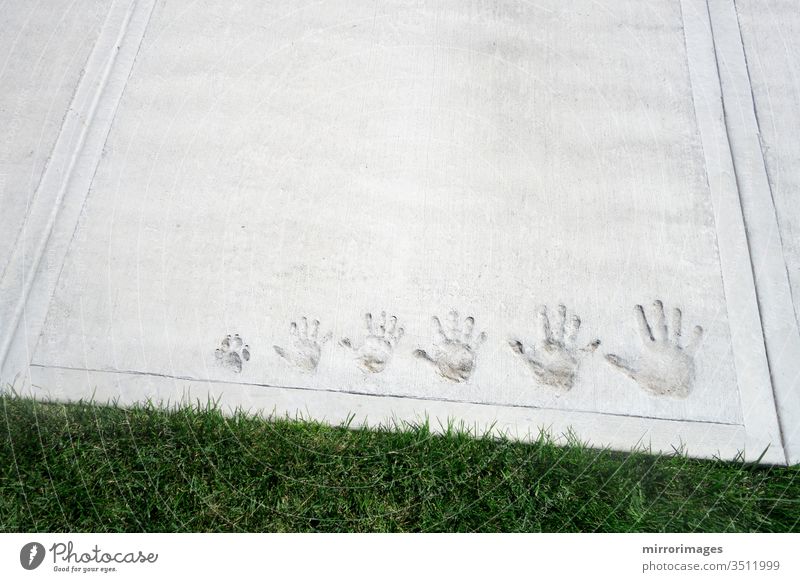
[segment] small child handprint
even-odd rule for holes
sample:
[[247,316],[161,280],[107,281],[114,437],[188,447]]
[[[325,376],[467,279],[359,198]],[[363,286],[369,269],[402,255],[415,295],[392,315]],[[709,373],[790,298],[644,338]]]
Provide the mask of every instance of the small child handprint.
[[434,327],[434,335],[433,346],[430,354],[424,350],[418,349],[413,352],[415,356],[434,365],[440,375],[449,380],[460,383],[468,380],[475,366],[476,350],[487,339],[485,331],[473,337],[475,319],[469,316],[464,320],[463,327],[459,327],[458,320],[459,316],[457,311],[451,311],[448,316],[448,332],[445,331],[438,317],[434,316],[432,320]]
[[312,372],[316,370],[321,356],[321,347],[333,336],[330,332],[319,339],[319,331],[320,323],[317,319],[312,322],[310,331],[307,318],[301,317],[299,328],[297,322],[292,322],[290,326],[291,345],[287,348],[273,346],[278,355],[294,366],[306,372]]
[[354,351],[357,363],[364,372],[375,373],[383,371],[392,357],[395,347],[404,334],[404,329],[397,324],[397,317],[393,316],[387,322],[386,312],[382,312],[378,326],[375,327],[371,313],[365,314],[365,325],[367,334],[363,343],[359,348],[355,348],[349,338],[344,338],[339,341],[341,345]]
[[530,368],[537,379],[541,382],[559,390],[568,391],[573,387],[580,360],[583,355],[594,351],[601,343],[597,338],[582,348],[577,348],[577,340],[581,324],[580,318],[575,315],[568,319],[565,305],[560,305],[558,311],[558,320],[554,331],[552,330],[545,305],[539,308],[537,320],[539,329],[539,340],[534,348],[526,350],[521,341],[514,339],[509,341],[510,347]]

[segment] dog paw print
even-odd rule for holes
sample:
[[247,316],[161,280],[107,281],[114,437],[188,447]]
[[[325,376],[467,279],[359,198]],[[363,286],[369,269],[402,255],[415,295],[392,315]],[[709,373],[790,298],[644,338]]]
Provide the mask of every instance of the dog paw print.
[[643,348],[638,358],[628,361],[614,354],[607,354],[606,359],[614,368],[633,379],[644,389],[653,394],[686,397],[690,392],[694,383],[695,371],[694,357],[703,337],[703,328],[699,326],[694,327],[691,337],[685,346],[682,346],[682,311],[676,308],[671,311],[669,325],[667,325],[664,308],[662,301],[656,300],[653,305],[653,315],[649,323],[641,304],[635,307],[635,317]]
[[215,349],[215,356],[219,364],[223,367],[235,373],[241,373],[243,366],[243,362],[249,361],[250,357],[249,346],[244,343],[239,334],[232,335],[228,335],[222,341],[219,348]]
[[577,345],[581,322],[580,318],[573,314],[571,318],[567,319],[567,308],[563,305],[559,305],[556,326],[552,329],[546,306],[541,306],[538,311],[537,318],[539,337],[537,344],[533,348],[526,349],[521,341],[514,339],[509,341],[510,347],[525,363],[532,371],[538,381],[558,390],[567,391],[573,387],[582,356],[594,352],[601,342],[597,338],[581,349]]
[[433,365],[441,376],[454,382],[464,382],[469,379],[475,366],[477,350],[487,337],[485,332],[473,336],[475,321],[473,317],[468,317],[463,321],[463,326],[459,326],[459,314],[455,311],[451,311],[448,316],[448,328],[446,332],[437,316],[433,316],[434,337],[431,352],[420,349],[414,351],[415,356],[428,362]]
[[273,346],[278,355],[295,367],[307,372],[312,372],[316,370],[320,359],[322,346],[333,336],[330,332],[320,338],[319,333],[320,321],[314,320],[309,328],[307,317],[302,317],[299,325],[295,322],[290,323],[290,333],[291,339],[289,347],[284,348],[277,345]]
[[349,338],[340,339],[340,344],[354,352],[357,364],[364,371],[370,373],[378,373],[384,370],[392,357],[395,347],[404,334],[404,329],[398,326],[397,317],[393,316],[387,321],[387,313],[382,311],[377,328],[374,324],[372,313],[365,313],[366,336],[361,347],[355,348]]

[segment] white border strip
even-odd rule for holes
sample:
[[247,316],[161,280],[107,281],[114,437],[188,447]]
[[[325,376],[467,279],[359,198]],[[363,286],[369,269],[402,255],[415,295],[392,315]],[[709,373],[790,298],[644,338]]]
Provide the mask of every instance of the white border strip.
[[[377,533],[376,521],[344,517],[324,527],[349,532],[342,535],[298,531],[310,525],[308,508],[277,509],[252,496],[253,511],[287,516],[291,533],[246,533],[254,527],[247,522],[231,524],[220,515],[203,521],[223,533],[4,533],[0,540],[0,577],[7,580],[59,581],[65,579],[134,582],[165,580],[204,582],[274,579],[325,580],[329,582],[406,581],[414,579],[443,580],[611,580],[622,582],[649,580],[767,580],[774,582],[797,580],[800,570],[797,564],[797,533],[696,533],[675,514],[665,527],[679,533],[637,533],[651,526],[639,523],[623,534],[615,533],[614,523],[604,523],[591,532],[574,533],[582,521],[565,514],[561,523],[547,526],[552,533],[507,533],[508,525],[495,523],[489,516],[466,534],[443,514],[438,521],[427,522],[422,533],[407,534],[404,529],[422,522],[381,514],[377,523],[392,524],[400,533]],[[20,567],[21,549],[32,542],[43,544],[42,563],[35,571],[27,572]],[[136,494],[124,474],[116,475],[121,500]],[[283,469],[253,458],[251,464],[267,474],[281,475]],[[532,531],[539,528],[536,518],[513,524],[516,528]],[[175,530],[201,531],[202,527],[193,523],[170,525]],[[136,559],[140,552],[150,560],[128,563],[116,561],[129,553]],[[519,496],[535,496],[536,483],[526,483]],[[85,567],[113,568],[113,572],[81,572]],[[497,515],[508,515],[514,507],[496,507]],[[628,491],[619,491],[620,504],[627,504]],[[485,507],[488,502],[476,498],[475,503]],[[168,494],[157,500],[162,507]],[[414,505],[434,492],[426,492]],[[734,519],[730,529],[743,520]],[[97,563],[107,555],[110,562]],[[305,516],[286,514],[293,510]],[[649,503],[642,511],[650,514]]]
[[720,261],[735,365],[744,422],[747,432],[749,448],[762,448],[771,442],[774,448],[781,448],[782,441],[771,386],[769,365],[763,339],[762,328],[743,215],[725,123],[722,89],[716,59],[716,49],[706,0],[682,0],[681,4],[695,111],[704,152],[708,182],[714,212]]
[[[741,201],[754,276],[774,396],[779,416],[784,446],[789,464],[800,463],[800,333],[798,329],[774,204],[761,146],[750,80],[734,0],[709,0],[709,9],[715,42],[726,124]],[[745,263],[745,254],[738,260]],[[745,418],[746,426],[752,424]]]
[[[252,414],[300,417],[337,425],[348,421],[351,426],[387,427],[404,422],[414,423],[429,419],[432,432],[439,432],[452,420],[457,426],[461,424],[478,434],[501,434],[517,440],[534,441],[544,429],[558,444],[566,444],[571,436],[588,445],[629,452],[636,447],[656,453],[674,454],[679,448],[692,457],[732,459],[743,451],[747,460],[757,460],[764,450],[749,450],[745,428],[739,425],[648,419],[603,414],[517,407],[502,407],[458,402],[426,401],[409,398],[367,396],[346,393],[201,381],[121,372],[66,369],[33,365],[31,371],[33,384],[22,394],[46,401],[65,401],[81,386],[88,399],[98,403],[112,402],[126,406],[150,400],[159,405],[202,404],[215,400],[227,414],[239,407]],[[769,447],[761,463],[780,464],[785,462],[781,447]]]
[[19,376],[25,374],[44,322],[51,298],[101,154],[152,12],[156,0],[118,0],[112,6],[89,58],[62,127],[8,266],[0,283],[0,385],[19,382]]

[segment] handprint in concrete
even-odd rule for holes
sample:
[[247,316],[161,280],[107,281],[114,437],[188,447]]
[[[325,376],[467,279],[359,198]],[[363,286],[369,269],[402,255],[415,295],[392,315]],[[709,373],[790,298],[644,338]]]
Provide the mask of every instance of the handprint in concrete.
[[682,311],[676,308],[671,311],[669,326],[667,325],[663,303],[657,299],[653,305],[653,315],[649,323],[641,304],[635,306],[635,317],[643,348],[638,358],[628,361],[614,354],[607,354],[606,359],[613,367],[633,379],[644,389],[653,394],[686,397],[690,393],[695,379],[695,364],[694,357],[703,337],[703,328],[695,325],[691,337],[686,345],[682,347]]
[[243,366],[243,362],[249,361],[250,357],[249,346],[244,343],[239,334],[232,335],[228,335],[222,341],[219,348],[215,349],[215,356],[219,364],[224,368],[236,373],[241,373]]
[[301,317],[299,327],[296,322],[292,322],[290,326],[291,344],[286,348],[275,345],[274,348],[277,353],[290,364],[305,372],[314,372],[319,364],[322,346],[333,336],[330,332],[320,338],[319,333],[320,323],[317,319],[313,321],[310,328],[306,317]]
[[420,349],[413,351],[415,356],[432,364],[441,376],[454,382],[464,382],[469,379],[475,366],[476,352],[480,345],[486,340],[487,336],[485,332],[473,335],[475,321],[473,317],[468,317],[463,321],[463,326],[459,326],[459,315],[457,311],[451,311],[448,316],[448,329],[445,331],[438,317],[433,316],[434,338],[432,348],[430,352]]
[[584,347],[579,348],[577,344],[581,321],[577,314],[567,319],[567,308],[563,305],[559,305],[557,322],[553,330],[545,305],[539,308],[537,318],[539,333],[538,343],[533,347],[527,349],[519,339],[511,339],[508,344],[531,370],[538,381],[546,385],[561,391],[568,391],[573,387],[581,358],[585,355],[593,352],[601,344],[597,338]]
[[390,317],[388,321],[386,312],[382,312],[377,327],[371,313],[365,313],[366,336],[362,345],[356,349],[349,338],[343,338],[339,344],[354,351],[356,363],[364,371],[370,373],[378,373],[383,371],[392,357],[396,346],[404,334],[404,329],[398,326],[398,319],[394,316]]

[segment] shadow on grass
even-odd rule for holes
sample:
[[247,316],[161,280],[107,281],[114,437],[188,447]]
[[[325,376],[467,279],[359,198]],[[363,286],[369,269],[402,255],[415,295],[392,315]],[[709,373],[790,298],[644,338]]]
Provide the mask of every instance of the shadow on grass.
[[556,446],[545,432],[526,443],[488,433],[479,435],[463,424],[436,425],[401,422],[370,430],[353,426],[353,418],[338,428],[298,418],[261,419],[240,411],[225,415],[215,402],[164,409],[148,404],[126,408],[81,402],[72,404],[48,403],[8,395],[0,397],[0,530],[5,531],[496,531],[682,531],[798,531],[800,527],[800,468],[760,467],[740,462],[690,460],[681,454],[654,456],[643,450],[624,453],[589,448],[569,434],[566,446]]

